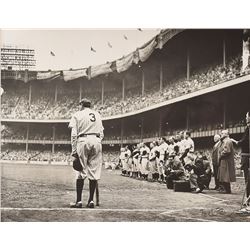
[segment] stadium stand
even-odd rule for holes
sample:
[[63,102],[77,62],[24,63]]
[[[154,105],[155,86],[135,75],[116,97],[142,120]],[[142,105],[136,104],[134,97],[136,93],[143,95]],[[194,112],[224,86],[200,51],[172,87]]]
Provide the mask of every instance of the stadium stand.
[[[105,99],[102,105],[99,92],[94,93],[89,91],[86,92],[88,96],[93,102],[93,107],[98,110],[99,110],[103,117],[108,117],[114,115],[122,114],[148,107],[153,104],[158,103],[196,91],[236,78],[240,74],[241,62],[241,57],[237,56],[229,61],[225,68],[221,64],[205,67],[196,72],[193,72],[189,80],[182,78],[177,78],[165,83],[161,93],[155,86],[154,81],[151,85],[153,87],[145,92],[144,96],[141,95],[138,87],[128,90],[125,99],[121,100],[118,92],[114,91],[105,94]],[[57,101],[54,101],[51,92],[47,91],[40,91],[43,88],[36,86],[34,89],[39,88],[39,89],[33,97],[30,106],[28,100],[28,88],[25,94],[24,89],[17,90],[14,92],[11,88],[6,90],[6,94],[3,98],[2,110],[3,118],[28,119],[69,119],[74,112],[78,109],[78,103],[79,97],[76,89],[67,87],[61,87],[58,93]]]
[[[172,41],[161,50],[156,50],[150,59],[137,64],[133,64],[131,68],[121,73],[114,72],[91,79],[79,78],[67,81],[61,77],[50,80],[43,80],[33,77],[32,81],[26,82],[11,78],[4,80],[4,94],[1,101],[1,118],[11,120],[4,123],[5,129],[2,129],[2,138],[5,144],[21,143],[22,149],[15,148],[8,151],[2,150],[2,160],[18,160],[49,161],[53,162],[62,161],[66,162],[71,161],[70,150],[61,150],[58,145],[70,145],[70,132],[65,121],[57,123],[49,120],[69,119],[74,112],[78,110],[79,99],[86,96],[91,100],[95,109],[99,110],[103,117],[108,118],[114,115],[120,115],[139,110],[178,97],[232,80],[241,77],[242,60],[241,51],[242,40],[240,31],[229,31],[226,58],[224,64],[222,58],[222,37],[216,37],[213,31],[187,31],[186,35],[181,35]],[[186,107],[187,102],[183,101],[183,106],[178,110],[178,104],[144,113],[137,116],[128,116],[124,121],[124,127],[121,123],[121,119],[111,119],[110,124],[105,120],[105,145],[109,145],[134,144],[145,139],[147,143],[157,137],[175,135],[178,131],[187,129],[186,118]],[[211,147],[211,137],[215,131],[224,128],[236,128],[244,126],[243,115],[247,103],[239,113],[238,106],[229,113],[223,124],[223,113],[216,110],[218,117],[212,113],[208,116],[202,105],[203,97],[198,100],[199,105],[195,105],[194,112],[198,117],[192,118],[193,122],[188,129],[193,132],[206,132],[205,136]],[[190,74],[187,78],[187,71],[186,46],[186,38],[194,35],[193,54],[191,58]],[[103,156],[104,161],[117,162],[119,152],[105,148]],[[224,106],[219,101],[224,94],[220,96],[215,93],[209,96],[214,104],[214,97],[218,99],[218,106]],[[245,95],[243,99],[247,99],[247,88],[243,87],[236,93]],[[160,64],[163,68],[162,89],[159,88],[160,72]],[[200,147],[210,159],[210,148]],[[145,85],[142,91],[142,72],[145,72]],[[124,97],[122,91],[122,79],[125,79]],[[158,112],[162,114],[163,124],[159,122]],[[43,125],[38,121],[24,121],[28,119],[37,120],[43,120]],[[35,144],[38,148],[34,149],[27,144]],[[102,85],[105,81],[105,91],[102,93]],[[68,71],[71,76],[76,71]],[[57,127],[53,135],[53,126]],[[241,130],[233,134],[240,135]],[[13,73],[6,71],[4,75]],[[205,113],[203,117],[199,117],[201,113]],[[46,149],[40,145],[47,145]],[[197,134],[196,138],[203,137]],[[142,121],[145,117],[144,127]],[[19,119],[24,119],[21,124]],[[201,51],[206,54],[200,55]],[[23,148],[26,144],[26,150]]]
[[[1,152],[1,159],[5,161],[22,161],[26,162],[30,161],[39,162],[63,162],[69,164],[73,161],[73,157],[71,157],[70,151],[63,150],[59,151],[56,151],[53,153],[50,151],[28,150],[30,151],[28,152],[20,148],[21,149],[14,149],[8,150]],[[103,162],[118,163],[119,159],[119,151],[104,151],[103,154]]]

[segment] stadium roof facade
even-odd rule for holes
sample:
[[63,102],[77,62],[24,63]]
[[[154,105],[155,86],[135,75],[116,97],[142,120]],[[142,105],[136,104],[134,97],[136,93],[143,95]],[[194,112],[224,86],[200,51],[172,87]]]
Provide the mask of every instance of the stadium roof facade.
[[[91,79],[96,77],[100,75],[105,75],[114,72],[120,73],[125,71],[129,69],[133,64],[137,64],[141,62],[145,62],[150,56],[154,51],[156,49],[160,49],[172,38],[176,35],[183,31],[183,29],[165,29],[160,31],[160,33],[154,37],[149,41],[142,46],[131,53],[127,55],[112,62],[108,62],[104,64],[98,65],[90,66],[86,68],[74,69],[58,71],[37,71],[31,78],[20,74],[17,75],[18,80],[22,80],[26,82],[30,80],[35,80],[33,79],[42,80],[52,80],[59,77],[63,77],[64,81],[70,81],[79,78],[84,78]],[[3,71],[3,78],[7,78]]]

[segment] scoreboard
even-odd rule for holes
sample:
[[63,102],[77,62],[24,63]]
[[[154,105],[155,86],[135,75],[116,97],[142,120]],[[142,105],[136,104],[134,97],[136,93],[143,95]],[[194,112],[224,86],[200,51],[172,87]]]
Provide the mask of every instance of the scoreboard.
[[33,49],[25,48],[21,48],[14,46],[3,46],[1,49],[1,69],[4,70],[26,70],[26,69],[30,70],[35,68],[36,64],[35,55],[35,50]]

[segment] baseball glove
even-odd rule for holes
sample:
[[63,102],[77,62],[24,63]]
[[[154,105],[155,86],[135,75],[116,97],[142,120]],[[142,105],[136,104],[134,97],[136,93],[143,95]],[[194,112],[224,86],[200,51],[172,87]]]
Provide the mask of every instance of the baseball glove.
[[82,171],[83,169],[83,168],[80,161],[80,160],[78,156],[74,158],[76,159],[73,160],[73,169],[77,171]]

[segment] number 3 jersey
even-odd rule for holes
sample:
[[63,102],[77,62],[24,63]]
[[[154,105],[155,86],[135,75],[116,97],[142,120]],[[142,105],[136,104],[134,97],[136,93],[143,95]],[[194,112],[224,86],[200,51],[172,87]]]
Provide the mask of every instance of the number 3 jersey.
[[98,112],[93,110],[89,108],[84,108],[84,109],[75,113],[72,117],[69,124],[69,128],[71,128],[71,136],[78,136],[82,134],[93,134],[91,133],[100,134],[101,140],[104,136],[103,131],[104,130],[102,122],[101,116]]

